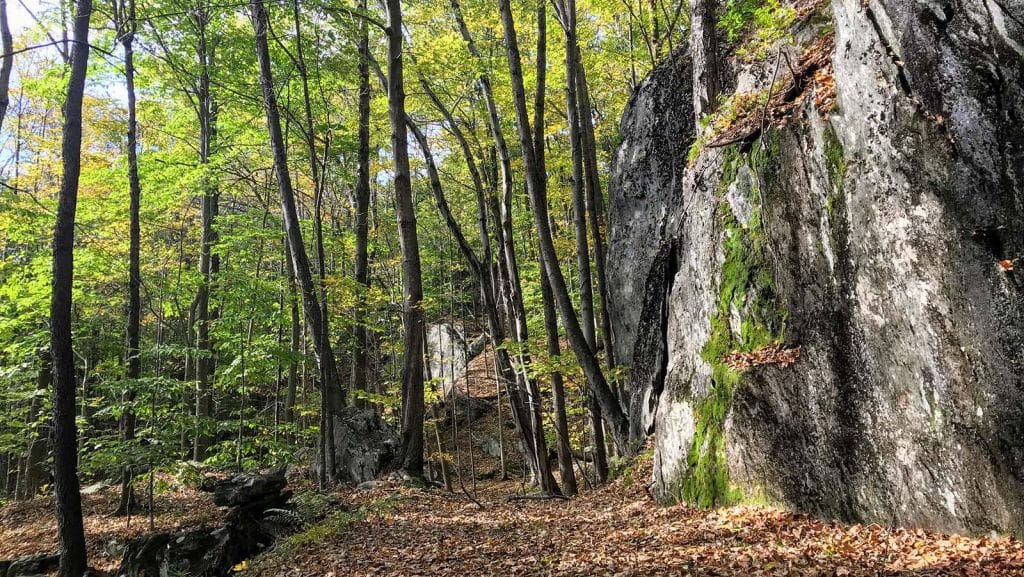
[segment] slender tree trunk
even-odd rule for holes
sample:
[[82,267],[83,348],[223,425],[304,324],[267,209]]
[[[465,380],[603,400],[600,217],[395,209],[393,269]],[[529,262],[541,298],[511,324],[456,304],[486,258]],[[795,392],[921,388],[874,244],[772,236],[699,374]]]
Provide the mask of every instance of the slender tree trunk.
[[584,181],[583,151],[576,84],[575,80],[577,73],[576,26],[575,4],[573,0],[566,0],[563,5],[565,11],[562,15],[565,34],[566,54],[566,101],[572,164],[572,191],[577,268],[579,273],[580,311],[580,320],[586,341],[592,352],[596,350],[595,321],[589,249]]
[[[567,90],[566,95],[569,136],[571,142],[573,205],[577,260],[580,288],[580,315],[584,337],[591,351],[596,354],[596,328],[587,226],[587,193],[592,191],[593,183],[589,177],[590,171],[585,170],[583,125],[578,87],[580,71],[579,51],[576,30],[576,9],[574,0],[565,0],[560,3],[562,24],[565,33],[566,69]],[[591,433],[594,439],[594,458],[596,475],[599,483],[607,482],[608,464],[602,424],[602,411],[593,394],[588,394]]]
[[546,264],[559,314],[566,328],[567,336],[586,375],[590,386],[597,398],[613,430],[616,442],[622,452],[627,454],[632,452],[628,437],[628,423],[621,405],[608,385],[598,361],[588,345],[573,307],[554,247],[548,216],[547,197],[539,176],[528,118],[520,54],[509,0],[499,0],[499,8],[503,25],[515,108],[527,180],[527,187],[533,206],[534,220],[542,257]]
[[608,293],[606,283],[606,250],[602,231],[604,223],[604,204],[600,184],[599,169],[597,163],[597,151],[592,114],[592,108],[585,68],[582,62],[580,49],[577,44],[577,94],[579,102],[588,216],[593,239],[595,271],[600,301],[600,318],[602,338],[607,366],[612,369],[615,365],[612,343],[614,335],[608,312]]
[[[319,303],[321,310],[321,340],[330,343],[330,317],[326,284],[326,261],[324,248],[322,214],[323,206],[323,176],[320,169],[313,125],[313,118],[309,88],[308,73],[303,52],[301,25],[298,0],[293,0],[292,4],[296,47],[297,66],[301,80],[305,126],[303,130],[307,147],[314,190],[314,232],[318,275]],[[322,430],[324,451],[326,452],[326,479],[333,484],[335,474],[334,418],[328,415],[325,419],[326,427]],[[322,383],[330,382],[328,376],[323,370],[332,363],[336,366],[336,359],[332,359],[331,363],[320,363],[320,378]],[[341,385],[339,372],[337,384]]]
[[0,61],[0,129],[2,127],[10,101],[9,94],[9,90],[10,78],[13,66],[13,39],[9,25],[7,11],[7,0],[0,0],[0,49],[4,53]]
[[[302,327],[299,310],[299,297],[297,293],[294,269],[287,244],[287,239],[284,243],[286,269],[288,277],[289,293],[288,297],[290,314],[290,350],[292,354],[296,358],[303,354]],[[294,358],[289,362],[285,408],[285,421],[291,424],[295,424],[295,410],[298,376],[298,362]]]
[[[573,465],[573,458],[569,436],[569,432],[564,385],[562,374],[556,367],[550,373],[555,419],[555,426],[558,437],[556,447],[563,492],[570,497],[579,491]],[[556,359],[561,355],[557,317],[552,292],[545,265],[541,260],[541,286],[548,355]]]
[[54,371],[54,476],[60,559],[60,577],[81,577],[87,569],[86,548],[78,473],[76,411],[76,384],[71,320],[76,208],[81,163],[82,107],[89,55],[88,33],[92,10],[91,0],[76,0],[73,30],[75,42],[71,50],[70,71],[64,108],[64,126],[62,140],[62,176],[53,241],[52,290],[50,310],[50,346]]
[[[449,110],[440,100],[425,79],[421,78],[420,83],[425,92],[445,118],[450,131],[459,142],[469,168],[476,192],[479,232],[484,252],[483,259],[478,258],[468,243],[447,205],[425,138],[420,131],[410,124],[427,158],[428,173],[432,172],[432,184],[439,209],[457,241],[457,245],[469,263],[480,285],[487,317],[490,341],[496,352],[496,373],[499,383],[515,384],[518,379],[507,351],[500,347],[505,338],[504,328],[500,318],[497,292],[495,288],[487,220],[488,209],[483,181],[468,141]],[[544,470],[545,465],[538,459],[545,459],[546,448],[539,457],[536,450],[535,426],[529,424],[535,420],[525,410],[526,404],[517,390],[510,394],[513,409],[513,418],[522,437],[532,469],[539,480],[550,479],[551,483],[541,489],[553,492],[553,479]]]
[[720,88],[718,64],[718,55],[716,25],[716,0],[689,0],[691,19],[690,42],[693,82],[693,104],[696,126],[700,127],[702,117],[714,111]]
[[660,59],[662,40],[660,21],[658,14],[657,0],[648,0],[649,4],[649,12],[651,16],[651,32],[653,56],[652,61],[652,65],[656,65]]
[[[129,189],[130,194],[129,253],[129,291],[127,321],[126,374],[128,385],[124,400],[131,405],[135,399],[135,388],[141,376],[141,353],[140,348],[141,314],[140,229],[140,215],[141,189],[138,167],[136,105],[133,45],[135,30],[136,14],[134,0],[114,3],[118,33],[123,47],[128,114],[127,149]],[[116,513],[129,514],[135,500],[131,482],[134,471],[129,467],[123,471],[120,501]],[[136,415],[134,409],[130,407],[125,410],[121,419],[121,431],[123,440],[128,444],[136,438]]]
[[388,22],[388,95],[392,140],[396,209],[402,258],[403,288],[404,360],[402,370],[402,427],[400,452],[402,467],[408,474],[419,477],[423,475],[424,421],[424,394],[422,344],[424,321],[422,306],[423,295],[420,258],[409,166],[404,89],[402,16],[400,0],[387,0]]
[[[206,170],[201,177],[203,192],[201,214],[200,283],[196,300],[196,343],[197,353],[196,370],[197,374],[196,409],[197,429],[193,445],[193,460],[200,461],[205,460],[211,437],[206,431],[213,407],[212,380],[214,367],[213,348],[210,337],[211,314],[210,307],[210,295],[214,278],[218,268],[213,248],[217,241],[215,222],[218,213],[219,193],[216,178]],[[210,16],[203,4],[192,14],[199,37],[197,52],[200,70],[196,88],[200,129],[199,140],[199,161],[205,168],[209,165],[212,147],[216,132],[216,114],[217,108],[211,93],[211,77],[212,57],[207,35]]]
[[[603,201],[597,164],[596,145],[591,110],[591,102],[577,36],[575,71],[576,90],[585,176],[584,180],[586,201],[586,210],[593,239],[595,269],[600,303],[600,313],[601,333],[605,355],[606,364],[610,369],[615,367],[612,341],[613,333],[607,308],[608,304],[606,282],[606,253],[602,233]],[[600,406],[591,394],[588,400],[592,415],[591,426],[595,444],[595,466],[598,482],[607,482],[609,471],[605,439]]]
[[[496,230],[501,256],[498,269],[505,315],[511,325],[515,341],[524,349],[528,341],[526,318],[515,250],[511,214],[514,187],[511,157],[501,127],[501,122],[489,76],[482,73],[478,78],[478,85],[486,104],[489,126],[495,145],[502,186],[501,203],[493,198],[491,211],[499,225]],[[544,491],[555,493],[557,487],[546,461],[546,450],[540,413],[540,397],[535,383],[527,377],[529,357],[524,351],[519,360],[524,366],[522,371],[513,370],[508,374],[502,369],[506,362],[512,364],[505,349],[495,351],[509,392],[509,398],[514,421],[524,441],[530,466]],[[451,5],[456,22],[471,54],[483,62],[483,57],[476,45],[465,22],[457,0],[452,0]]]
[[[368,383],[368,365],[367,352],[369,337],[364,318],[367,300],[364,291],[369,289],[368,226],[370,195],[370,87],[368,26],[365,19],[360,19],[359,40],[358,46],[359,56],[358,73],[359,77],[357,177],[355,191],[355,224],[356,246],[354,274],[356,282],[365,287],[355,308],[354,322],[355,328],[352,361],[352,387],[358,391],[366,391]],[[359,9],[366,10],[366,0],[360,0]],[[366,406],[364,401],[356,401],[361,406]]]
[[23,498],[30,499],[37,494],[42,484],[43,470],[47,454],[47,446],[49,438],[48,427],[44,425],[38,424],[42,416],[42,401],[43,395],[48,394],[53,378],[51,356],[48,348],[43,347],[38,352],[40,367],[37,376],[36,393],[30,404],[29,417],[33,429],[28,447],[25,470],[22,484]]
[[267,37],[268,18],[262,0],[251,0],[250,5],[264,106],[281,202],[281,207],[289,248],[290,256],[302,297],[304,314],[308,331],[311,337],[323,380],[321,386],[329,414],[338,415],[344,406],[344,393],[341,387],[335,359],[329,338],[325,338],[321,303],[317,296],[317,288],[312,277],[309,259],[303,242],[288,165],[284,140],[274,88]]
[[[555,369],[550,372],[554,410],[554,422],[557,435],[556,448],[563,493],[571,497],[579,491],[573,468],[565,400],[564,384],[561,372]],[[534,135],[533,145],[537,155],[537,163],[546,188],[545,130],[544,121],[546,104],[544,90],[546,75],[546,2],[539,2],[537,9],[538,28],[536,73],[538,89],[534,101]],[[547,350],[552,359],[557,359],[561,355],[557,317],[550,284],[543,259],[538,257],[540,268],[540,282],[542,297]]]

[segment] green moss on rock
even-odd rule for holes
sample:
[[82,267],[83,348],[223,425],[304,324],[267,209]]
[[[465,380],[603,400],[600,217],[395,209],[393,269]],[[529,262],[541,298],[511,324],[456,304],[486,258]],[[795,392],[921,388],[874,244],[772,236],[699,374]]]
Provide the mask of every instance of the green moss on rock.
[[[767,250],[759,201],[760,191],[753,190],[749,200],[755,209],[746,227],[742,227],[725,203],[720,206],[719,218],[724,231],[724,259],[721,270],[716,311],[711,319],[711,334],[702,351],[702,358],[712,366],[712,377],[708,392],[694,403],[695,434],[687,455],[687,470],[675,494],[678,498],[702,507],[712,507],[740,502],[743,492],[730,484],[726,455],[725,422],[731,409],[735,390],[741,385],[742,375],[728,366],[723,359],[732,352],[752,352],[783,339],[786,314],[778,302],[774,281],[767,259]],[[773,170],[778,154],[778,141],[773,139],[766,150],[748,154],[740,154],[734,150],[727,150],[720,190],[728,189],[741,165],[746,164],[761,176]],[[738,333],[733,330],[730,320],[736,310],[741,320]]]
[[844,149],[833,128],[829,125],[825,130],[823,136],[823,145],[826,163],[826,169],[832,184],[831,190],[826,199],[826,212],[830,221],[834,221],[837,209],[843,200],[847,163]]

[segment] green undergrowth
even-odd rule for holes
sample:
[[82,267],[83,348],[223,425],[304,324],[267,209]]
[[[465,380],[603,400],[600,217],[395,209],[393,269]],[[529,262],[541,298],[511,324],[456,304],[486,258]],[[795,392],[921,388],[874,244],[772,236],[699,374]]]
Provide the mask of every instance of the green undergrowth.
[[[747,165],[758,177],[747,194],[754,211],[746,226],[742,226],[724,201],[719,204],[718,217],[724,232],[724,253],[715,312],[711,319],[711,334],[702,351],[702,358],[712,367],[712,378],[707,394],[694,403],[696,431],[687,456],[687,471],[676,493],[677,498],[702,507],[711,507],[736,503],[744,498],[743,492],[730,484],[726,457],[725,422],[732,407],[734,392],[741,383],[742,374],[729,367],[724,358],[732,352],[751,352],[783,340],[786,314],[778,301],[768,257],[768,250],[760,202],[773,188],[772,176],[779,150],[778,138],[769,138],[766,149],[741,154],[734,146],[726,150],[719,192],[723,194],[735,180],[742,166]],[[741,320],[738,332],[731,326],[730,319],[734,310],[739,312]]]
[[790,29],[797,19],[797,12],[786,0],[726,0],[717,27],[722,31],[727,42],[732,43],[739,43],[736,50],[737,56],[748,61],[767,57],[769,49],[777,42],[789,38]]

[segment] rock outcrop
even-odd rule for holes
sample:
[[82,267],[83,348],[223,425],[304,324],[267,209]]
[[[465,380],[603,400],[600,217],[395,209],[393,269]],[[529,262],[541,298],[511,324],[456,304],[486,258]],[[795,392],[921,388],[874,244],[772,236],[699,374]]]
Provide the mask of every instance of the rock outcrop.
[[[680,49],[641,86],[625,114],[610,187],[609,279],[618,356],[632,368],[631,415],[634,432],[655,434],[655,488],[662,498],[714,505],[754,496],[821,516],[967,532],[1024,530],[1024,260],[1024,9],[1020,4],[977,0],[930,2],[835,0],[800,18],[795,44],[753,64],[734,66],[737,92],[768,94],[753,107],[735,106],[731,127],[711,126],[699,139],[693,123],[688,51]],[[777,62],[785,52],[778,83],[769,89]]]
[[218,577],[231,575],[236,564],[257,554],[270,545],[279,534],[287,530],[279,518],[292,493],[286,489],[285,468],[266,474],[240,474],[225,480],[210,479],[204,482],[202,489],[213,494],[214,504],[228,508],[223,526],[215,528],[200,528],[171,533],[158,533],[144,536],[129,542],[125,548],[121,567],[117,574],[126,577],[142,577],[160,575],[188,575],[198,577]]
[[53,554],[35,554],[12,560],[4,560],[0,561],[0,577],[35,577],[41,575],[47,575],[56,572],[59,567],[59,555]]
[[[391,466],[397,451],[398,441],[397,433],[372,409],[364,409],[353,407],[346,407],[340,416],[334,416],[334,441],[336,478],[341,481],[356,484],[372,480]],[[320,467],[321,460],[318,455],[316,467]]]

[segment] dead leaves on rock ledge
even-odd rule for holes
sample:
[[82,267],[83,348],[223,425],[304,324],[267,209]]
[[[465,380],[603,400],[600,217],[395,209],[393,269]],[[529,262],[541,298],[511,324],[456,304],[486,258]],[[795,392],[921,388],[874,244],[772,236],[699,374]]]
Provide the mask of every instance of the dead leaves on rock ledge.
[[764,347],[752,352],[735,352],[725,355],[721,360],[734,371],[742,372],[754,366],[777,364],[784,368],[794,363],[799,359],[801,352],[801,347],[789,348],[784,348],[781,343],[775,343]]

